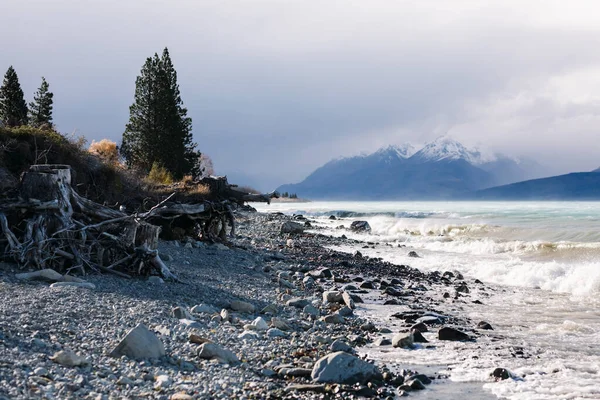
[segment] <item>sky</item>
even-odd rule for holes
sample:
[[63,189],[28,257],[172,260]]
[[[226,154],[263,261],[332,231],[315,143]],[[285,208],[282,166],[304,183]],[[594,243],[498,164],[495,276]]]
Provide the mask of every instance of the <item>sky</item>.
[[54,120],[60,132],[93,140],[107,138],[120,142],[133,99],[135,80],[146,58],[168,47],[176,69],[183,101],[193,121],[193,135],[201,151],[212,157],[217,174],[228,175],[228,180],[270,191],[280,184],[298,182],[329,159],[373,151],[388,144],[424,143],[446,134],[468,145],[478,145],[511,155],[532,157],[553,173],[590,170],[600,167],[600,1],[509,0],[437,0],[419,1],[389,0],[169,0],[3,0],[0,9],[0,73],[13,65],[29,102],[44,75],[54,93]]

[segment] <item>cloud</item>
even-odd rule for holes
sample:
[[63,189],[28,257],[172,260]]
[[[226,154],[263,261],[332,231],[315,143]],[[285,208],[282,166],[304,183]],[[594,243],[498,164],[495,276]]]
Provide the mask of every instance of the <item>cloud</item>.
[[14,64],[27,94],[32,94],[43,74],[49,81],[56,98],[55,121],[63,132],[77,131],[93,139],[104,137],[119,139],[128,116],[136,76],[145,58],[169,46],[178,73],[182,96],[194,121],[194,134],[202,150],[212,156],[218,172],[252,179],[265,189],[281,183],[298,181],[329,158],[372,150],[389,143],[424,142],[447,132],[466,142],[480,142],[508,152],[534,156],[559,171],[590,168],[598,151],[594,138],[600,81],[600,14],[596,2],[518,1],[329,1],[255,1],[247,2],[114,0],[81,2],[73,1],[9,0],[0,35],[12,39],[0,54],[0,69]]

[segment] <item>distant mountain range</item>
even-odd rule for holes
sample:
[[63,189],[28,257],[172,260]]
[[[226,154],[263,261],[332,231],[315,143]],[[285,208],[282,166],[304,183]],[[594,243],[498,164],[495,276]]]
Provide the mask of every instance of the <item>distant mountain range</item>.
[[295,193],[302,197],[312,199],[351,200],[445,199],[466,195],[481,189],[543,176],[542,167],[533,161],[514,158],[500,154],[487,152],[477,149],[468,148],[457,141],[448,137],[441,137],[419,149],[410,144],[382,148],[372,154],[332,160],[316,170],[300,183],[283,185],[276,190],[283,192]]

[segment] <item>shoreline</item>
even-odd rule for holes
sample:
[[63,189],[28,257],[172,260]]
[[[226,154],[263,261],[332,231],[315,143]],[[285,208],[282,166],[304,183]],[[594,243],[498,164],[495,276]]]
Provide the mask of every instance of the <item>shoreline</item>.
[[[19,281],[14,276],[18,271],[7,263],[0,266],[0,305],[3,309],[0,325],[7,327],[0,334],[0,398],[84,398],[103,399],[112,396],[144,396],[157,399],[252,398],[311,398],[320,392],[339,393],[344,399],[368,395],[383,398],[395,395],[404,380],[410,381],[415,373],[400,366],[377,364],[382,372],[388,371],[384,380],[375,386],[332,384],[315,384],[309,376],[316,362],[344,344],[351,353],[368,354],[375,341],[407,330],[415,321],[399,319],[390,323],[374,321],[361,303],[339,323],[340,310],[344,308],[339,300],[323,304],[323,292],[336,289],[361,297],[369,304],[393,299],[410,309],[441,314],[445,326],[453,326],[476,338],[485,334],[475,328],[476,323],[461,315],[451,315],[438,307],[443,304],[434,288],[451,291],[466,284],[463,280],[423,273],[412,268],[329,250],[325,246],[348,244],[359,246],[360,242],[310,233],[289,236],[279,232],[283,223],[293,218],[276,214],[237,213],[238,235],[231,241],[232,247],[191,242],[186,243],[162,242],[158,250],[173,272],[187,284],[151,282],[141,279],[127,280],[106,275],[92,275],[84,278],[95,285],[94,289],[69,287],[51,288],[48,283]],[[126,358],[111,358],[107,354],[127,332],[139,323],[145,324],[164,344],[167,355],[157,360],[135,361]],[[483,384],[460,384],[432,374],[435,384],[428,384],[420,399],[447,390],[450,399],[464,388],[474,391],[471,398],[492,398],[491,393],[478,390]],[[231,351],[240,363],[223,364],[219,358],[205,359],[198,356],[200,345],[190,342],[191,333]],[[85,358],[88,363],[79,367],[66,367],[50,360],[57,351],[69,349]],[[250,312],[231,309],[235,299],[251,304],[255,309]],[[270,326],[265,330],[256,326],[259,317]],[[332,277],[323,276],[324,267],[330,270]],[[432,331],[441,325],[429,320]],[[383,294],[382,279],[387,285],[387,294]],[[375,289],[361,289],[367,282]],[[380,348],[396,352],[390,345]],[[464,297],[457,290],[456,299]],[[476,342],[460,342],[467,346]]]

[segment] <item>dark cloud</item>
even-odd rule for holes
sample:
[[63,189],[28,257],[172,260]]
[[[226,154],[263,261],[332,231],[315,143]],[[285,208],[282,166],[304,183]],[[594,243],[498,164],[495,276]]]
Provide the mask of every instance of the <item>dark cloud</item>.
[[[0,37],[11,37],[0,53],[0,69],[13,63],[30,97],[43,74],[49,81],[56,97],[55,120],[62,132],[85,134],[90,140],[105,137],[118,140],[126,122],[136,76],[145,58],[169,45],[177,70],[184,101],[194,121],[194,135],[204,151],[213,157],[218,171],[267,189],[281,183],[299,180],[329,158],[372,150],[384,144],[407,141],[424,142],[447,132],[466,142],[483,143],[510,153],[534,156],[560,170],[591,168],[599,149],[592,134],[599,121],[596,107],[600,101],[589,82],[600,79],[599,26],[589,9],[595,3],[575,2],[566,10],[530,1],[481,2],[477,1],[436,2],[382,1],[262,1],[242,2],[115,0],[90,2],[9,0],[0,25]],[[561,148],[560,162],[556,161],[556,149]]]

